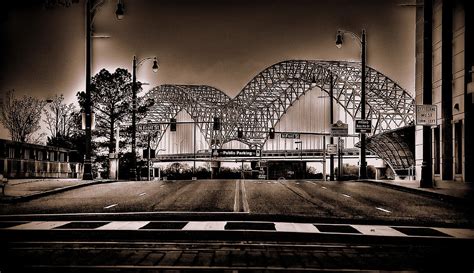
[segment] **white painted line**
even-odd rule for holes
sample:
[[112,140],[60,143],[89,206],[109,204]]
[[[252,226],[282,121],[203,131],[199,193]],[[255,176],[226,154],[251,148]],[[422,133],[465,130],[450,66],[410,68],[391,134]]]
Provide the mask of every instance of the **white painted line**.
[[116,206],[119,204],[114,204],[104,207],[104,209],[108,209]]
[[225,226],[227,222],[223,221],[219,221],[211,222],[213,221],[205,222],[199,222],[195,221],[197,222],[189,222],[184,226],[182,230],[225,230]]
[[391,213],[392,212],[383,208],[377,207],[376,208],[376,209],[387,213]]
[[322,189],[328,189],[326,187],[322,186]]
[[432,228],[441,232],[457,238],[464,238],[473,239],[474,237],[474,230],[472,229],[468,229],[450,228]]
[[239,180],[236,180],[235,188],[234,201],[233,211],[235,212],[239,212],[240,208],[239,199],[240,193],[239,184]]
[[124,221],[115,221],[107,224],[96,229],[101,230],[137,230],[142,227],[148,224],[150,222],[148,221],[136,221],[132,222]]
[[140,193],[139,196],[143,196],[147,194],[148,193],[142,192],[144,193]]
[[350,198],[352,196],[345,194],[340,194],[343,195],[345,197]]
[[297,182],[295,183],[298,185],[301,183]]
[[319,233],[319,231],[313,224],[299,223],[275,223],[275,228],[277,231],[284,232],[293,232],[312,233]]
[[51,229],[70,223],[69,221],[50,221],[46,222],[40,221],[34,221],[32,222],[31,222],[15,226],[7,228],[7,229],[24,230],[47,230]]
[[246,190],[245,185],[245,181],[241,180],[242,199],[243,207],[244,212],[250,212],[249,206],[247,198]]
[[164,185],[160,185],[160,187],[164,187],[166,185],[162,184]]
[[390,227],[386,226],[380,226],[376,225],[372,226],[368,225],[351,225],[352,227],[356,229],[360,232],[365,235],[382,236],[396,236],[400,237],[401,236],[406,236],[404,237],[408,236]]

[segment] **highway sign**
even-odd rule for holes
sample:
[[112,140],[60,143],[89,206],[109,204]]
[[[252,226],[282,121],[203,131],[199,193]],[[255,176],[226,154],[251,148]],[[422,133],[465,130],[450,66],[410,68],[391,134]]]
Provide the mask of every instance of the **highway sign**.
[[348,135],[348,124],[341,122],[343,121],[338,120],[336,123],[332,124],[331,125],[331,136],[334,137],[347,137]]
[[260,150],[252,149],[212,149],[212,156],[217,157],[260,157]]
[[371,129],[372,121],[370,120],[362,120],[358,119],[356,120],[355,121],[355,132],[358,133],[371,133]]
[[416,105],[416,125],[431,126],[436,126],[437,124],[437,106],[435,105]]
[[281,133],[281,138],[296,139],[300,139],[300,134],[298,133]]
[[327,144],[327,147],[326,152],[329,154],[337,154],[337,144]]

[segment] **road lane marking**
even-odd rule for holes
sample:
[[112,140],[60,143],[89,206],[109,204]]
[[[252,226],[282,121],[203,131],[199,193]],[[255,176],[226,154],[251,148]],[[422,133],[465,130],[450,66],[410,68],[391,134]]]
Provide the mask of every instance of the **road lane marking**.
[[139,196],[143,196],[147,194],[148,193],[142,192],[144,193],[140,193]]
[[134,222],[128,221],[115,221],[107,224],[96,229],[99,230],[137,230],[151,222],[147,221],[132,221]]
[[240,186],[239,180],[236,180],[235,190],[234,201],[234,208],[233,206],[234,212],[239,212],[240,208],[240,203],[239,199],[240,193],[239,184]]
[[164,187],[166,185],[162,184],[164,185],[160,185],[160,187]]
[[348,198],[350,198],[352,196],[345,194],[340,194]]
[[191,221],[186,224],[182,229],[183,230],[225,230],[225,226],[228,222],[218,221],[214,222],[210,221],[205,222]]
[[104,209],[108,209],[116,206],[119,204],[115,203],[117,204],[114,204],[104,207]]
[[242,199],[243,207],[244,212],[250,212],[249,207],[249,203],[248,205],[246,190],[245,185],[245,181],[241,180]]
[[327,189],[327,187],[322,186],[322,189]]
[[384,212],[389,213],[390,213],[392,212],[383,208],[377,207],[375,208],[377,209]]
[[31,222],[23,224],[18,225],[7,229],[12,229],[31,230],[47,230],[62,226],[63,225],[70,223],[69,221],[34,221],[36,222]]

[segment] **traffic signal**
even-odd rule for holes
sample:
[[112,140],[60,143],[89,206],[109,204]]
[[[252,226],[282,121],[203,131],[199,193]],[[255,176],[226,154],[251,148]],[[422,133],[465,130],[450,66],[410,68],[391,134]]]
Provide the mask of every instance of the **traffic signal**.
[[171,118],[170,121],[170,131],[176,131],[176,120],[175,118]]
[[220,130],[221,124],[220,118],[218,117],[214,117],[213,126],[213,130]]
[[275,129],[274,128],[270,128],[269,131],[269,137],[270,139],[274,139],[275,137]]
[[238,136],[238,138],[243,138],[243,128],[242,127],[238,127],[238,132],[237,130]]

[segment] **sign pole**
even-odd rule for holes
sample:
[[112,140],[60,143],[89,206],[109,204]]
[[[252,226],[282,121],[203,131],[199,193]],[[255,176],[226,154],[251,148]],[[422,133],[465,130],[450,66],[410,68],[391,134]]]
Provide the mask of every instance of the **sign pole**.
[[323,136],[323,181],[326,181],[326,136]]

